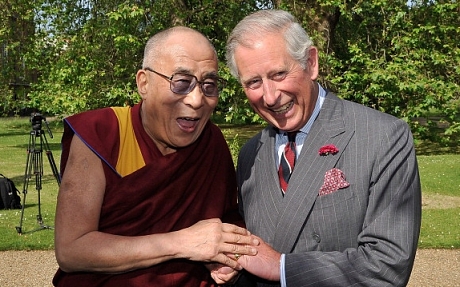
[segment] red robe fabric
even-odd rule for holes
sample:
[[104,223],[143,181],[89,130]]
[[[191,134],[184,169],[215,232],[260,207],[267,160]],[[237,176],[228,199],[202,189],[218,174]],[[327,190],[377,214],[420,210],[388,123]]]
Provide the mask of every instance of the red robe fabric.
[[[71,139],[75,133],[100,157],[103,162],[107,185],[99,223],[99,230],[108,233],[127,236],[135,236],[176,231],[188,227],[201,220],[218,217],[225,221],[242,225],[237,210],[237,200],[235,172],[230,152],[220,129],[209,121],[196,142],[169,155],[163,156],[142,127],[140,115],[140,103],[130,109],[134,131],[146,165],[133,173],[122,178],[115,170],[119,147],[119,133],[117,119],[112,109],[108,108],[82,113],[65,119],[65,129],[62,140],[62,151],[61,171],[64,175]],[[155,266],[122,274],[78,273],[66,273],[59,269],[52,281],[55,286],[194,286],[217,286],[203,263],[184,260],[172,260]]]

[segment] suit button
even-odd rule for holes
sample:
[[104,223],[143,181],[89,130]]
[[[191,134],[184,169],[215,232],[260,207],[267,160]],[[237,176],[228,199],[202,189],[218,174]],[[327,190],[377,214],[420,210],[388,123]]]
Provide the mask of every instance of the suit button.
[[313,236],[312,234],[314,240],[318,243],[320,243],[321,239],[319,234],[315,233],[313,233]]

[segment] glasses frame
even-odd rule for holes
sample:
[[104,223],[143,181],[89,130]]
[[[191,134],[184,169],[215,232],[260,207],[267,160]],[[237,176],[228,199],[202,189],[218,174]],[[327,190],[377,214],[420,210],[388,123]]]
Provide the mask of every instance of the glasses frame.
[[[144,67],[143,69],[154,73],[161,77],[170,82],[170,89],[173,93],[181,95],[186,95],[193,91],[198,83],[203,94],[207,97],[218,97],[221,91],[225,85],[225,80],[219,77],[213,78],[209,78],[215,80],[216,80],[217,94],[215,95],[208,95],[205,91],[203,87],[203,85],[207,83],[206,81],[199,81],[197,77],[193,75],[185,73],[176,73],[172,74],[169,78],[168,76],[158,72],[149,67]],[[189,87],[186,92],[182,92],[178,93],[179,92],[174,91],[173,83],[172,79],[173,79],[175,75],[183,75],[193,77],[195,80],[195,82],[192,81]]]

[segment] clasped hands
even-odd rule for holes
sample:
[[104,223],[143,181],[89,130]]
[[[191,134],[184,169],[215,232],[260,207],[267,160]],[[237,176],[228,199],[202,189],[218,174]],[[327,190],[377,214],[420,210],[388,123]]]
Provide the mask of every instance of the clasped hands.
[[186,229],[187,234],[183,243],[189,253],[188,260],[207,262],[206,266],[211,273],[212,278],[219,284],[225,284],[232,283],[237,279],[239,270],[245,269],[257,276],[270,280],[279,281],[279,262],[281,254],[274,250],[260,238],[252,234],[244,228],[231,224],[223,223],[218,219],[211,219],[201,221]]

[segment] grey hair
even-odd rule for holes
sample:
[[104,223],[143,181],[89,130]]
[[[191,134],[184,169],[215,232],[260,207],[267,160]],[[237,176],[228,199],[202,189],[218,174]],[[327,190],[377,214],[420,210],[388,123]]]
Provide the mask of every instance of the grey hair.
[[239,80],[239,75],[234,56],[235,50],[239,45],[246,47],[251,47],[254,39],[263,37],[268,33],[274,34],[278,33],[282,33],[286,44],[287,51],[296,62],[304,69],[306,69],[306,65],[309,55],[309,49],[313,44],[313,42],[305,30],[290,13],[282,10],[260,10],[243,18],[235,27],[229,36],[226,47],[226,57],[227,65],[232,75]]
[[161,52],[165,49],[164,43],[170,36],[179,31],[196,33],[197,35],[201,35],[208,42],[210,47],[214,52],[217,59],[217,53],[214,46],[206,36],[200,32],[191,28],[183,26],[175,26],[159,32],[150,38],[147,42],[144,49],[144,54],[142,64],[142,68],[146,67],[152,59],[155,59],[159,57]]

